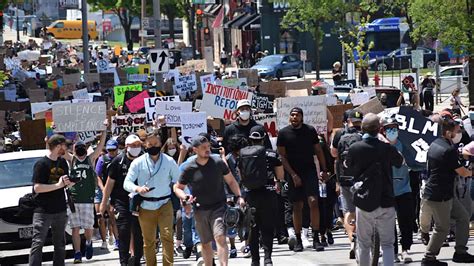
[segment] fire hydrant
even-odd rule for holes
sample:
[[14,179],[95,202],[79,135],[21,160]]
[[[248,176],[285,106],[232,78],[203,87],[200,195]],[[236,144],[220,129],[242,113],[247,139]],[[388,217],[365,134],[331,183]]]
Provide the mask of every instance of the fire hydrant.
[[380,78],[378,74],[378,72],[375,72],[373,80],[375,84],[376,87],[379,87],[380,85]]

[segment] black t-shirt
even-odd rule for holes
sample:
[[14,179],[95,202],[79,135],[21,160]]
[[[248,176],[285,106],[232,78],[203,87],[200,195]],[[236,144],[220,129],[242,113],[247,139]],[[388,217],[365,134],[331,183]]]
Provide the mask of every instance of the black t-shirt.
[[[37,161],[34,166],[33,173],[32,182],[38,184],[56,184],[61,176],[68,174],[68,165],[65,159],[59,157],[56,162],[45,156]],[[65,211],[67,207],[65,193],[63,188],[44,193],[38,193],[35,200],[38,205],[34,212],[53,214]]]
[[197,208],[205,210],[218,208],[226,203],[226,196],[224,188],[224,176],[228,174],[230,171],[226,164],[221,159],[211,156],[205,165],[199,165],[196,161],[196,159],[192,160],[185,168],[180,177],[179,183],[192,187],[192,195],[197,198],[197,202],[200,206]]
[[[228,142],[231,137],[235,135],[241,135],[246,137],[247,138],[249,137],[251,128],[255,126],[260,124],[253,120],[250,120],[248,125],[242,125],[237,121],[225,127],[224,134],[223,132],[224,143],[224,147],[227,151],[228,149]],[[264,146],[268,149],[272,149],[272,146],[267,133],[264,142]]]
[[108,171],[108,175],[111,179],[115,180],[115,184],[111,193],[111,199],[113,203],[119,201],[123,204],[128,204],[129,202],[128,192],[123,188],[123,184],[126,176],[127,176],[128,170],[132,161],[126,155],[126,151],[112,160],[109,166]]
[[315,128],[304,123],[301,128],[298,129],[294,128],[290,125],[280,130],[278,135],[277,144],[278,147],[284,147],[286,150],[288,160],[291,166],[296,173],[303,173],[308,170],[312,170],[316,168],[314,161],[315,150],[314,149],[314,145],[319,143],[319,139]]
[[279,154],[273,150],[267,149],[266,154],[267,171],[268,175],[268,182],[265,188],[272,191],[275,185],[275,167],[282,166],[282,163]]
[[[334,82],[338,82],[342,80],[342,70],[341,68],[337,69],[333,68],[332,71],[333,76],[333,80]],[[334,75],[338,73],[341,75]]]
[[429,177],[425,186],[423,197],[425,199],[433,201],[444,201],[449,200],[453,197],[454,183],[455,177],[457,176],[455,169],[461,167],[458,157],[458,152],[455,146],[450,143],[447,139],[442,138],[438,138],[431,144],[427,154],[428,166],[428,171]]

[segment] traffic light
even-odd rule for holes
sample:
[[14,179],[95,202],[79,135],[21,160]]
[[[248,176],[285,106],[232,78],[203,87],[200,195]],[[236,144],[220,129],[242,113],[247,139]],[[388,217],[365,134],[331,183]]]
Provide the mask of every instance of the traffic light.
[[202,10],[198,8],[196,11],[196,25],[198,29],[202,29],[203,25],[203,19],[202,21],[203,12]]

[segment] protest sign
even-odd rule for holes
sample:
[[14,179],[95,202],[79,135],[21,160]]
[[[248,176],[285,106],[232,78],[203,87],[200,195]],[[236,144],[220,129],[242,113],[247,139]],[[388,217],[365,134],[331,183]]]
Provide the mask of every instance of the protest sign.
[[274,80],[267,82],[263,82],[259,84],[259,88],[261,93],[272,95],[276,98],[281,97],[285,97],[286,95],[286,82],[282,81],[272,81]]
[[192,146],[191,145],[192,139],[202,133],[207,133],[207,116],[205,112],[186,112],[180,114],[181,128],[182,135],[183,139],[183,143],[188,147]]
[[295,90],[305,90],[307,91],[307,95],[311,95],[312,85],[311,81],[307,80],[303,81],[304,80],[296,80],[298,81],[293,81],[285,82],[287,94],[288,94],[288,91]]
[[247,89],[248,85],[247,84],[247,79],[245,78],[229,78],[227,79],[223,79],[221,85],[227,87],[238,88],[242,90]]
[[209,74],[207,75],[200,76],[200,82],[202,91],[205,91],[206,88],[208,83],[214,84],[215,78],[213,74]]
[[72,96],[73,96],[73,91],[77,90],[76,89],[76,85],[72,84],[65,84],[63,87],[59,88],[60,96],[60,98],[66,98]]
[[102,89],[106,89],[114,87],[115,83],[115,74],[113,73],[101,73],[99,74],[100,80],[100,84],[102,88]]
[[149,98],[144,99],[144,103],[146,115],[146,122],[150,123],[157,119],[156,111],[156,106],[158,102],[167,101],[171,101],[178,102],[180,101],[179,96],[175,95],[171,96],[165,96]]
[[194,109],[199,111],[202,104],[202,100],[196,99],[198,100],[195,100],[193,108],[194,108]]
[[395,118],[399,124],[399,139],[404,146],[404,155],[407,165],[414,168],[426,167],[428,149],[431,144],[441,133],[438,124],[430,120],[411,108],[412,107],[401,106],[398,113]]
[[192,102],[171,102],[161,101],[156,104],[156,113],[158,116],[162,115],[165,117],[166,125],[169,127],[181,127],[180,113],[187,112],[192,112]]
[[369,94],[366,92],[361,92],[357,93],[351,93],[350,96],[351,102],[354,106],[358,106],[364,104],[369,101]]
[[143,109],[144,112],[144,100],[149,97],[148,91],[143,91],[139,93],[139,94],[132,98],[126,101],[125,100],[125,105],[131,113],[137,113],[141,110]]
[[78,141],[83,141],[84,143],[88,143],[92,141],[96,138],[97,134],[97,132],[93,131],[88,131],[84,132],[79,132],[76,137]]
[[142,85],[140,84],[133,84],[135,85],[116,86],[114,88],[114,106],[116,107],[123,106],[124,102],[124,98],[126,90],[127,91],[142,91]]
[[30,101],[31,103],[44,102],[46,99],[45,93],[44,89],[34,89],[36,90],[31,90],[28,92]]
[[114,135],[118,135],[123,132],[133,133],[137,133],[140,129],[144,129],[145,121],[145,114],[130,114],[126,115],[118,116],[113,116],[112,118],[111,129]]
[[175,94],[177,94],[181,96],[186,96],[187,94],[191,94],[195,92],[197,89],[196,75],[194,74],[189,74],[191,75],[187,75],[179,76],[177,80],[175,80],[175,84],[173,87]]
[[289,97],[296,97],[307,96],[309,95],[307,89],[294,89],[292,90],[287,90],[286,92],[286,96]]
[[363,88],[363,92],[367,92],[369,96],[369,98],[377,97],[376,96],[376,89],[374,88]]
[[383,112],[378,113],[378,116],[381,118],[386,118],[395,117],[396,114],[398,114],[400,107],[395,107],[391,108],[387,108],[382,111]]
[[124,67],[123,69],[128,75],[139,74],[139,69],[138,67],[130,66],[128,67]]
[[59,79],[55,80],[47,82],[47,87],[51,89],[57,89],[63,86],[63,84],[64,84],[62,79]]
[[325,94],[326,98],[327,106],[332,106],[337,105],[338,98],[334,94],[332,95]]
[[15,102],[17,97],[16,92],[16,87],[8,87],[3,90],[4,94],[4,98],[6,101]]
[[241,78],[246,78],[247,80],[247,85],[253,87],[257,86],[258,84],[259,79],[258,74],[258,70],[256,69],[238,69],[238,77]]
[[54,131],[57,132],[71,132],[94,131],[102,131],[106,129],[104,123],[106,116],[106,104],[102,102],[97,102],[93,103],[85,103],[67,104],[53,105],[53,118],[56,127]]
[[120,84],[128,84],[128,76],[126,72],[122,69],[120,68],[116,68],[116,72],[118,76]]
[[64,74],[63,77],[63,83],[66,84],[72,84],[76,85],[76,84],[80,83],[81,79],[81,73],[74,73],[72,74]]
[[14,121],[24,121],[25,119],[25,111],[20,111],[16,112],[12,112],[11,115],[11,119]]
[[277,114],[275,113],[271,113],[269,114],[263,114],[253,115],[253,120],[260,124],[264,126],[266,130],[269,135],[269,137],[277,137],[277,131],[278,133],[277,126]]
[[220,85],[208,84],[207,89],[203,92],[204,94],[201,107],[201,111],[205,111],[208,115],[217,118],[221,118],[231,120],[236,120],[236,115],[234,111],[236,110],[238,101],[243,99],[252,100],[253,94],[249,92],[235,88],[226,87]]
[[343,128],[344,126],[343,122],[344,118],[344,112],[348,110],[353,108],[353,105],[351,104],[343,104],[339,105],[329,106],[327,107],[331,113],[333,117],[333,128]]
[[55,102],[43,102],[31,103],[31,112],[34,119],[36,113],[44,112],[50,109],[55,105],[62,104],[68,104],[72,102],[70,101],[57,101]]
[[356,108],[355,109],[365,115],[365,114],[372,113],[377,114],[385,110],[384,109],[384,108],[380,101],[377,97],[373,98],[372,99]]
[[296,97],[278,98],[274,101],[277,109],[277,122],[278,130],[288,126],[289,122],[290,112],[292,108],[297,107],[302,108],[304,115],[304,123],[314,126],[318,133],[325,134],[327,130],[327,118],[326,97],[323,95],[316,96]]
[[39,120],[27,120],[19,122],[20,128],[20,133],[22,150],[26,150],[45,149],[45,142],[44,140],[46,136],[45,119]]
[[400,90],[404,93],[407,93],[415,91],[417,89],[416,86],[416,73],[404,73],[406,74],[401,74],[400,78],[401,84]]
[[144,74],[149,75],[151,73],[150,70],[150,65],[148,64],[140,64],[138,67],[138,74]]
[[24,87],[26,91],[37,89],[39,89],[38,84],[37,86],[36,80],[35,80],[31,78],[27,78],[23,83],[23,87]]
[[72,92],[74,99],[89,99],[88,90],[86,89],[80,89],[82,90],[77,90]]
[[147,82],[148,80],[148,75],[146,74],[128,74],[128,81],[131,82]]
[[251,104],[252,109],[256,109],[257,112],[269,113],[273,113],[273,106],[274,96],[270,95],[262,94],[254,94],[252,98]]

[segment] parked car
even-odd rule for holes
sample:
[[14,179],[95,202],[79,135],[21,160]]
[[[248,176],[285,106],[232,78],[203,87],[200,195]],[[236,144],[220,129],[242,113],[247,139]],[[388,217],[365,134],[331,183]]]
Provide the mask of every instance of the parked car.
[[461,87],[461,93],[467,93],[468,91],[467,87],[468,83],[468,77],[464,75],[463,70],[463,65],[455,65],[446,67],[440,69],[440,93],[450,93],[456,88]]
[[[384,71],[391,70],[396,70],[409,69],[411,62],[411,48],[402,48],[394,50],[385,56],[369,60],[369,68],[372,70]],[[436,52],[434,49],[423,47],[417,47],[418,50],[423,50],[423,68],[435,68],[436,64]],[[439,61],[440,65],[449,65],[450,62],[449,57],[447,52],[441,51],[439,54]]]
[[303,63],[296,54],[279,54],[277,55],[272,55],[266,56],[260,60],[257,64],[252,67],[252,69],[257,69],[259,74],[259,78],[275,78],[279,79],[285,77],[295,76],[299,78],[304,75],[303,68]]

